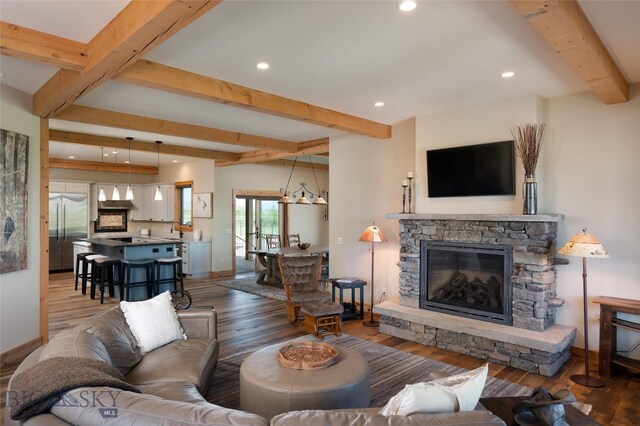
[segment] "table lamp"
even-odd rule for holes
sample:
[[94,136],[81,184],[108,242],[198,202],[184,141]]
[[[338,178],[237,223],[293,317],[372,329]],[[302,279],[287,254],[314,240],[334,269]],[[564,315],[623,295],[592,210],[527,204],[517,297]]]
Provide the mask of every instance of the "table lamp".
[[585,358],[585,374],[571,375],[570,379],[579,384],[590,387],[602,387],[606,384],[601,378],[590,377],[589,372],[589,356],[588,333],[588,318],[587,273],[586,258],[609,258],[608,253],[595,236],[586,233],[586,228],[583,228],[582,232],[573,236],[557,253],[570,256],[582,257],[583,296],[584,322]]
[[379,322],[374,320],[373,306],[374,304],[374,244],[388,241],[378,226],[376,226],[374,222],[371,226],[367,227],[359,238],[359,241],[364,242],[371,242],[371,282],[371,299],[370,320],[363,322],[363,325],[370,327],[375,327],[379,325]]

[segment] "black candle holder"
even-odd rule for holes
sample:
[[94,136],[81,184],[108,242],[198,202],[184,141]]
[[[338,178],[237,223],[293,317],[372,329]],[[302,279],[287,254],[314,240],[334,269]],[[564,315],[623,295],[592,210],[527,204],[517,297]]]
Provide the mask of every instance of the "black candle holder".
[[406,213],[405,209],[406,201],[406,191],[408,184],[404,184],[403,182],[402,186],[403,190],[402,203],[402,212],[400,212],[404,214]]
[[408,213],[411,213],[412,199],[412,183],[413,177],[409,177],[409,175],[407,178],[409,182],[408,189],[408,200],[409,204]]

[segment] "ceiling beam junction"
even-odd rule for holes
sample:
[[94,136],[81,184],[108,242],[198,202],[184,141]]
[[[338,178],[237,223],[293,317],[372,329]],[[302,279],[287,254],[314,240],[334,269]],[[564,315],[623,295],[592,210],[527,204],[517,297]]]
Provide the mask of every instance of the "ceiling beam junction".
[[89,92],[148,53],[165,40],[217,5],[221,1],[197,0],[182,1],[142,0],[133,0],[87,44],[87,64],[80,70],[61,69],[33,95],[33,113],[39,117],[48,118],[72,104],[75,100]]
[[241,164],[260,163],[294,157],[304,155],[317,155],[329,152],[329,138],[323,138],[317,140],[306,142],[305,147],[293,153],[287,153],[281,152],[260,150],[241,153],[236,160],[216,162],[216,167],[223,167],[237,165]]
[[512,0],[512,3],[528,22],[552,48],[566,60],[600,98],[607,104],[615,104],[629,101],[628,83],[576,0],[552,0],[546,1]]

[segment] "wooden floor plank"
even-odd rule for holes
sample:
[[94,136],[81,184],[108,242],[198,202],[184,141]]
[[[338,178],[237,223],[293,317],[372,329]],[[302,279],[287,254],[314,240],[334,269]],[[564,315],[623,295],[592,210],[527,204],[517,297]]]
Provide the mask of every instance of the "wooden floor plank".
[[[255,345],[256,339],[266,345],[298,337],[305,334],[304,330],[289,323],[286,319],[284,303],[215,285],[215,280],[205,279],[187,279],[184,286],[192,294],[194,307],[214,307],[218,313],[220,357],[246,351]],[[574,356],[554,377],[549,378],[497,364],[490,363],[489,374],[494,377],[531,387],[543,386],[554,392],[563,388],[569,388],[578,400],[593,405],[591,416],[603,425],[640,426],[640,375],[626,375],[607,380],[607,386],[603,388],[589,388],[576,384],[570,380],[569,375],[584,373],[584,357]],[[50,275],[49,304],[50,338],[62,330],[74,326],[117,303],[115,299],[105,298],[105,305],[100,305],[99,299],[93,300],[75,290],[70,272]],[[364,327],[359,319],[343,322],[343,331],[352,336],[369,340],[404,351],[468,369],[473,369],[483,364],[482,360],[382,334],[376,328]],[[3,407],[8,380],[19,363],[4,367],[0,372],[1,394]],[[597,360],[592,360],[590,370],[597,371]]]

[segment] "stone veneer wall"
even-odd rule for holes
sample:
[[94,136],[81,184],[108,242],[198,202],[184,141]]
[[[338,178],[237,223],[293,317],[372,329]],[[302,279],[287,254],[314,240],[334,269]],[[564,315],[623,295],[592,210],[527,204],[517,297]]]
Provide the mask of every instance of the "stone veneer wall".
[[543,331],[555,323],[554,307],[560,304],[556,298],[556,270],[554,263],[557,228],[557,220],[539,221],[519,220],[517,216],[505,216],[504,220],[470,219],[424,219],[418,218],[400,219],[400,305],[419,307],[420,240],[506,244],[513,246],[512,303],[513,326],[536,331]]

